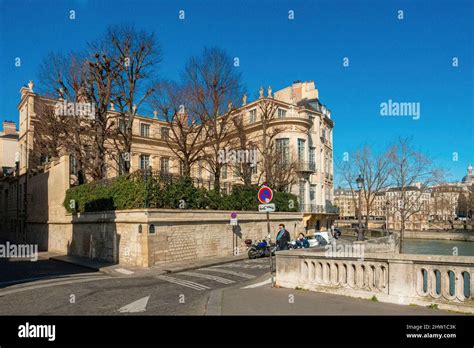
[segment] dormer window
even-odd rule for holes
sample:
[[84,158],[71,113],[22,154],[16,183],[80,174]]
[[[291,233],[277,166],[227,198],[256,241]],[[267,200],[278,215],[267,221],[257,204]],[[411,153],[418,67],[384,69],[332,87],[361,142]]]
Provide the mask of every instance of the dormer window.
[[249,122],[251,123],[255,123],[257,118],[257,116],[256,109],[252,109],[254,110],[250,110],[249,116],[250,114]]
[[150,126],[149,124],[141,123],[140,132],[141,136],[144,137],[149,137],[150,131]]
[[285,118],[287,113],[287,110],[286,110],[279,108],[278,109],[278,118]]

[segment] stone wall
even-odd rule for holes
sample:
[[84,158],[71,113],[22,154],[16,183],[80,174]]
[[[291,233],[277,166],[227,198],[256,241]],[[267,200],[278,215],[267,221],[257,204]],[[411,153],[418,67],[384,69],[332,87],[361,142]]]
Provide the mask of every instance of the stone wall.
[[[229,256],[246,252],[245,239],[262,239],[267,237],[266,215],[255,212],[238,212],[239,226],[229,226],[230,211],[181,210],[157,209],[136,209],[138,210],[116,211],[66,215],[62,221],[51,221],[47,224],[43,223],[35,223],[28,226],[31,236],[35,235],[50,250],[109,262],[141,267],[145,267],[167,262],[187,260],[191,261],[205,258]],[[304,231],[301,213],[270,213],[272,239],[275,239],[278,224],[284,222],[293,238],[300,232]],[[154,233],[149,227],[154,227]]]

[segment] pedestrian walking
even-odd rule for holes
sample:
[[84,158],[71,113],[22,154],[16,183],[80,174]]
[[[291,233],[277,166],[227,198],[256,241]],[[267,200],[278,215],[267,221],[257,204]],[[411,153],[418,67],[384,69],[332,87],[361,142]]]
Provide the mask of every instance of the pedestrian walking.
[[288,250],[288,242],[289,244],[291,238],[289,232],[285,229],[285,225],[280,223],[278,227],[279,231],[276,238],[277,250]]

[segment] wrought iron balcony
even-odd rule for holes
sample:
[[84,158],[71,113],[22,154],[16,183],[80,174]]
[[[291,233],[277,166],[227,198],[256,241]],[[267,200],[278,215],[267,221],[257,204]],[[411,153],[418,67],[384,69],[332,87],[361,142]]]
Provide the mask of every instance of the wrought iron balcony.
[[310,162],[298,161],[296,164],[295,170],[298,172],[315,172],[316,170],[316,165],[314,162]]
[[331,214],[339,214],[339,208],[335,206],[331,205],[326,205],[306,204],[302,204],[304,205],[300,205],[300,211],[306,213],[312,213]]

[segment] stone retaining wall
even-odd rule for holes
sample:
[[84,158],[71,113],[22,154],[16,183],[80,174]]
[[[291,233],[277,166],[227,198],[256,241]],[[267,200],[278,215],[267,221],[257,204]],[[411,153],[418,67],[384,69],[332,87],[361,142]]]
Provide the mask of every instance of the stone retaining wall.
[[[246,253],[245,239],[264,239],[267,235],[266,215],[258,212],[238,212],[238,226],[230,226],[230,211],[182,210],[156,209],[139,209],[133,210],[65,215],[63,219],[44,223],[28,223],[28,235],[45,250],[55,251],[63,253],[127,265],[146,267],[166,262],[186,260],[192,261],[205,258],[227,256]],[[278,224],[284,223],[294,239],[299,232],[304,232],[301,213],[270,213],[271,238],[275,239]]]

